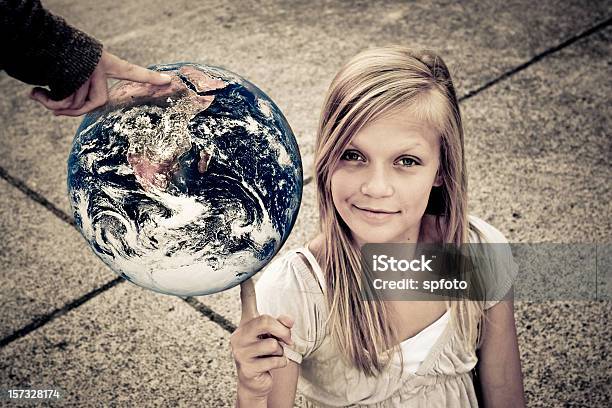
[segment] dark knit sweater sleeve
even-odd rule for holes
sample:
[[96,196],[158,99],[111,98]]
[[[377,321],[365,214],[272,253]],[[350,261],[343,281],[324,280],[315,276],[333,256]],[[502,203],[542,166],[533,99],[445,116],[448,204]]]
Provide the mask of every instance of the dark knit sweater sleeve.
[[8,75],[30,84],[50,87],[52,100],[61,100],[72,94],[90,77],[98,63],[102,53],[102,46],[100,42],[66,23],[64,19],[51,13],[43,8],[39,0],[0,0],[0,69],[4,69]]

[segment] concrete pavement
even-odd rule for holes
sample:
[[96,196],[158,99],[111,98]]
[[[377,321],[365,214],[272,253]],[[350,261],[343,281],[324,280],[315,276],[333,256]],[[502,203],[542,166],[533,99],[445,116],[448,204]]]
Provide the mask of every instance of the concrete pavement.
[[[604,1],[543,1],[404,2],[400,1],[347,2],[217,1],[48,1],[44,4],[76,26],[98,37],[111,52],[140,65],[190,60],[225,67],[253,81],[281,107],[298,138],[306,172],[310,173],[316,126],[324,93],[341,63],[366,47],[395,43],[435,49],[443,55],[452,72],[460,97],[465,129],[471,212],[500,229],[511,242],[611,243],[610,82],[612,5]],[[229,336],[239,317],[238,289],[187,301],[149,292],[125,282],[117,283],[114,275],[93,255],[72,224],[66,190],[66,160],[79,119],[54,117],[27,98],[28,87],[1,73],[0,207],[1,339],[0,388],[55,386],[67,391],[61,406],[231,406],[235,391],[234,367],[229,350]],[[516,302],[516,317],[528,406],[600,406],[610,402],[610,301],[560,302]],[[313,184],[305,186],[302,208],[294,230],[283,251],[301,245],[316,233],[317,212]]]

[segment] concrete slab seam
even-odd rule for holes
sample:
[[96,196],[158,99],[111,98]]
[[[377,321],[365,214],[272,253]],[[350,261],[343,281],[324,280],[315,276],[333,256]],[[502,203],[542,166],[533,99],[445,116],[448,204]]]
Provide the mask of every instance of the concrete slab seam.
[[225,330],[230,333],[236,330],[236,326],[230,321],[222,315],[217,313],[213,310],[200,301],[193,297],[187,297],[182,299],[201,314],[218,325]]
[[0,340],[0,349],[15,341],[27,335],[33,331],[53,320],[64,315],[80,306],[93,298],[120,283],[125,281],[122,277],[118,277],[93,290],[60,308],[55,310],[48,314],[34,318],[30,323],[6,337]]
[[46,208],[58,218],[71,226],[76,227],[73,218],[57,207],[43,196],[29,187],[23,182],[10,174],[0,165],[0,177],[18,189],[31,199]]
[[606,28],[612,23],[612,18],[608,18],[608,19],[586,30],[581,33],[571,37],[565,41],[536,55],[524,63],[504,73],[496,78],[473,90],[458,99],[459,102],[469,99],[487,89],[502,81],[511,77],[515,74],[542,60],[548,56],[569,46],[580,40]]

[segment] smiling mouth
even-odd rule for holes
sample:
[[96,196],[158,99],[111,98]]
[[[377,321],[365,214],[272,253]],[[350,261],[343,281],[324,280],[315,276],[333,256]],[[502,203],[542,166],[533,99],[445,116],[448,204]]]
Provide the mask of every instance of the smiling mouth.
[[366,211],[374,213],[393,214],[394,214],[400,211],[397,211],[396,212],[381,210],[377,210],[365,208],[359,207],[355,205],[355,207],[363,211]]
[[399,211],[397,212],[380,212],[363,209],[354,205],[352,206],[361,214],[370,219],[385,219],[399,213]]

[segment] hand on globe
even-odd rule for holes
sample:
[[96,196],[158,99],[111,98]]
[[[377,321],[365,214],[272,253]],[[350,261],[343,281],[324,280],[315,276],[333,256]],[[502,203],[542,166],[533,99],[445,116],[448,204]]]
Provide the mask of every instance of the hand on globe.
[[123,79],[136,82],[145,83],[161,86],[169,84],[171,80],[171,76],[147,69],[130,63],[110,53],[103,51],[99,62],[89,79],[76,91],[65,99],[58,101],[52,100],[47,89],[39,87],[33,88],[30,94],[31,99],[36,100],[48,109],[53,111],[54,115],[77,116],[87,113],[105,104],[108,100],[108,93],[107,78]]
[[284,367],[289,364],[280,341],[292,346],[291,329],[295,321],[290,317],[282,315],[276,319],[268,315],[258,315],[255,291],[251,278],[241,284],[241,298],[242,312],[239,326],[231,335],[230,342],[232,353],[236,364],[238,376],[238,402],[245,402],[239,406],[250,406],[257,401],[265,401],[273,386],[273,380],[270,370]]

